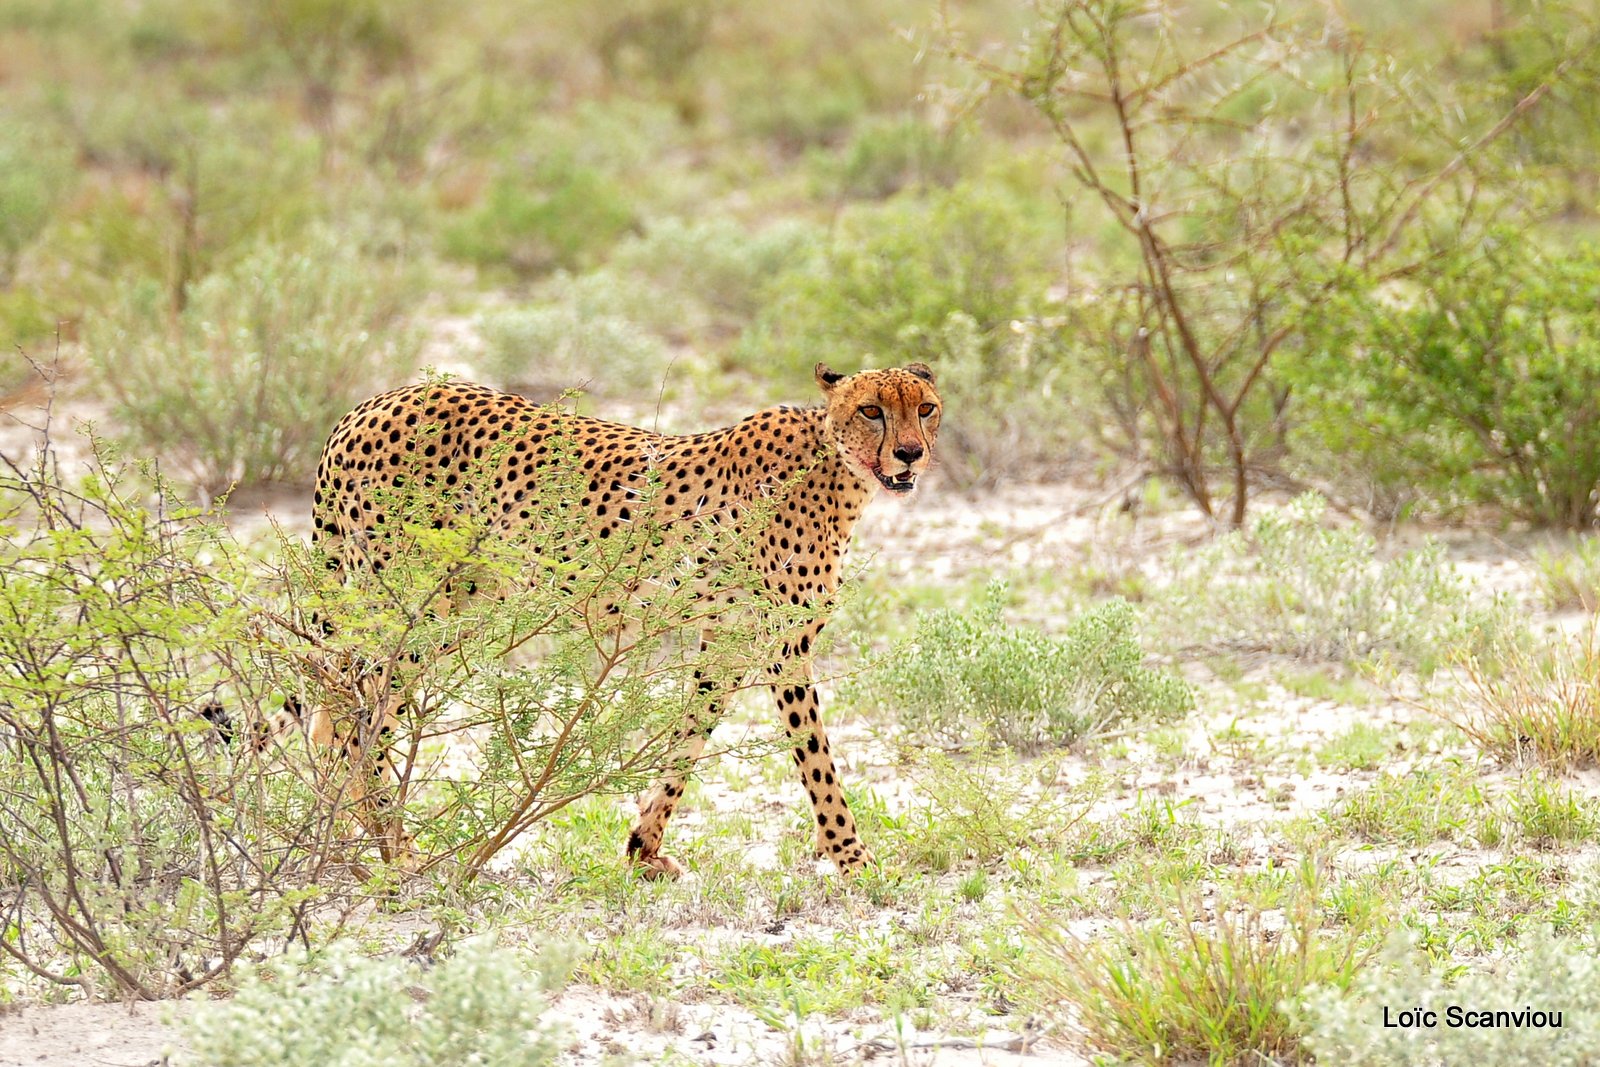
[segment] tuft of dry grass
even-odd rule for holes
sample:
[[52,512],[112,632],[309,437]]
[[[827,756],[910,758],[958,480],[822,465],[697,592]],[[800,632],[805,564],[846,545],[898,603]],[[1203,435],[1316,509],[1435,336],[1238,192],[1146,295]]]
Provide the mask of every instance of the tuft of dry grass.
[[1464,664],[1464,685],[1441,702],[1426,704],[1427,710],[1455,726],[1484,753],[1512,762],[1538,762],[1557,770],[1600,764],[1600,635],[1593,629],[1577,643],[1559,642],[1537,653],[1514,648],[1493,674],[1475,659]]
[[1596,611],[1600,606],[1600,538],[1586,537],[1573,541],[1567,551],[1554,546],[1534,552],[1533,562],[1539,588],[1549,609],[1555,611]]
[[1317,904],[1319,879],[1308,861],[1282,907],[1270,907],[1257,899],[1216,902],[1205,915],[1198,890],[1180,890],[1167,916],[1151,922],[1125,918],[1120,926],[1089,939],[1074,936],[1042,920],[1029,927],[1031,982],[1050,1010],[1083,1031],[1091,1045],[1121,1062],[1166,1063],[1204,1059],[1214,1064],[1280,1062],[1305,1058],[1300,1049],[1304,1031],[1291,1009],[1309,987],[1346,989],[1367,956],[1361,929],[1324,927]]

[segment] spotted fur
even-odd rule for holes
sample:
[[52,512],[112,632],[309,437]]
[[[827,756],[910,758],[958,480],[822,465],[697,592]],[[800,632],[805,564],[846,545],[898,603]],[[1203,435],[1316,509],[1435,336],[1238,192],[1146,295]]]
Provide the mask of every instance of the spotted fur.
[[[507,530],[540,521],[540,476],[565,448],[576,448],[576,462],[588,481],[581,502],[593,537],[610,538],[645,505],[661,526],[710,514],[739,515],[784,486],[755,541],[755,562],[767,597],[787,604],[826,605],[839,585],[845,551],[862,510],[880,489],[907,496],[930,463],[942,411],[932,372],[923,364],[844,376],[819,363],[814,372],[826,402],[816,408],[774,407],[720,430],[677,437],[539,407],[519,397],[456,381],[409,386],[372,397],[337,424],[322,453],[314,504],[314,537],[337,567],[382,567],[383,508],[401,477],[431,478],[445,499],[463,491],[487,455],[496,465],[488,505]],[[784,644],[791,662],[771,665],[772,689],[814,812],[818,850],[848,873],[871,861],[843,794],[811,675],[811,652],[825,618],[816,618]],[[682,868],[661,849],[665,828],[684,791],[688,767],[698,758],[722,708],[724,695],[704,681],[705,715],[683,725],[669,773],[643,797],[625,851],[650,876],[677,876]],[[347,739],[346,751],[385,773],[388,767],[381,740],[367,751]],[[388,736],[391,722],[361,730],[368,738]],[[638,486],[654,486],[643,506]]]

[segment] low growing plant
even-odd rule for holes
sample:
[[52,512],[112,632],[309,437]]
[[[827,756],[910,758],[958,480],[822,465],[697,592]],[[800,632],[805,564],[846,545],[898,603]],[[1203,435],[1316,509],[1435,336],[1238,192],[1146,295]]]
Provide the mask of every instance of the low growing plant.
[[431,969],[398,958],[363,958],[349,942],[339,942],[316,954],[298,954],[245,972],[231,1000],[201,1002],[182,1027],[190,1050],[176,1061],[196,1067],[224,1064],[234,1067],[319,1067],[364,1064],[404,1067],[455,1067],[466,1064],[542,1067],[555,1062],[561,1050],[559,1027],[546,1017],[546,995],[563,983],[571,962],[552,952],[531,961],[531,973],[514,953],[481,940],[466,943]]
[[488,268],[507,268],[518,275],[539,275],[558,269],[580,269],[595,266],[607,250],[635,226],[635,212],[631,196],[608,173],[568,156],[553,156],[533,164],[514,162],[492,181],[482,202],[447,223],[442,237],[446,254]]
[[1491,671],[1474,659],[1464,664],[1464,684],[1430,699],[1428,709],[1457,728],[1486,754],[1510,762],[1536,761],[1561,771],[1600,763],[1600,649],[1592,632],[1575,643],[1558,642],[1541,650],[1515,649]]
[[1600,608],[1600,538],[1586,537],[1576,541],[1567,552],[1553,546],[1535,551],[1533,563],[1539,588],[1549,609],[1554,611],[1581,610],[1593,613]]
[[921,358],[939,369],[942,395],[964,418],[949,420],[944,463],[968,482],[1011,474],[1038,461],[1057,463],[1067,440],[1054,435],[1063,402],[1073,394],[1060,381],[1072,364],[1053,345],[1049,331],[1023,330],[1047,286],[1049,257],[1044,247],[1052,217],[1047,207],[998,181],[970,181],[918,195],[906,191],[880,204],[859,205],[843,213],[821,255],[802,261],[773,281],[758,316],[738,342],[740,362],[772,369],[774,379],[802,381],[815,361],[848,351],[878,365]]
[[898,646],[853,687],[857,697],[894,711],[905,730],[922,741],[959,749],[992,740],[1025,753],[1071,743],[1118,726],[1176,718],[1193,708],[1193,696],[1181,679],[1145,665],[1145,655],[1136,638],[1136,613],[1126,602],[1114,600],[1090,609],[1072,621],[1062,637],[1006,623],[1002,616],[1004,584],[994,583],[971,611],[939,610],[921,618],[913,635]]
[[709,309],[714,325],[726,329],[741,327],[758,312],[775,277],[813,262],[821,242],[816,228],[801,221],[782,221],[752,232],[725,215],[692,220],[665,218],[651,222],[642,236],[628,238],[618,245],[608,264],[612,269],[641,276],[677,300]]
[[485,315],[478,326],[486,344],[483,368],[493,380],[545,400],[572,389],[627,396],[655,395],[670,364],[670,353],[663,339],[628,315],[633,295],[613,275],[589,275],[576,279],[562,274],[544,288],[532,305]]
[[1176,576],[1164,594],[1173,608],[1164,615],[1185,647],[1196,645],[1273,652],[1301,659],[1358,662],[1387,658],[1430,671],[1454,656],[1477,654],[1491,662],[1524,641],[1524,633],[1505,599],[1479,600],[1446,560],[1442,546],[1434,542],[1385,558],[1372,535],[1357,527],[1328,524],[1324,499],[1307,493],[1283,509],[1258,515],[1244,531],[1232,533],[1190,557],[1175,559]]
[[[1318,1060],[1355,1067],[1433,1067],[1470,1062],[1584,1065],[1600,1059],[1600,964],[1589,944],[1557,937],[1543,928],[1524,934],[1509,957],[1496,966],[1476,968],[1451,982],[1428,969],[1426,957],[1398,938],[1390,942],[1382,955],[1350,982],[1323,985],[1302,997],[1293,1015],[1305,1029],[1304,1045]],[[1433,1026],[1383,1026],[1386,1010],[1393,1021],[1401,1011],[1435,1012]],[[1464,1012],[1491,1013],[1491,1025],[1464,1025]],[[1548,1025],[1552,1013],[1560,1013],[1559,1030]]]

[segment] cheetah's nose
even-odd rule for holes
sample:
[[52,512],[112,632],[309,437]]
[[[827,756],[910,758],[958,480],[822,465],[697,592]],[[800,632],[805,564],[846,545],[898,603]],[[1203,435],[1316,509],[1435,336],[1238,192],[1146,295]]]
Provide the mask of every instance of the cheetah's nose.
[[922,457],[924,450],[919,444],[903,444],[897,446],[893,452],[894,457],[902,462],[909,464]]

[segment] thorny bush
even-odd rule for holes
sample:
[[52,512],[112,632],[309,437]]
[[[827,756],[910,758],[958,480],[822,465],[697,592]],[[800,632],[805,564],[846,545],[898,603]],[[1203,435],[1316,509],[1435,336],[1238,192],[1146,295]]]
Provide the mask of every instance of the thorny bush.
[[[153,470],[126,463],[97,441],[85,477],[69,479],[47,441],[35,464],[7,463],[0,478],[0,655],[8,665],[0,682],[0,950],[37,979],[149,999],[175,994],[227,972],[234,961],[328,935],[366,895],[403,886],[402,869],[458,884],[471,880],[531,827],[582,796],[632,794],[667,769],[677,730],[697,702],[695,680],[736,691],[779,661],[778,646],[811,609],[772,606],[752,591],[746,523],[668,530],[643,519],[607,541],[585,537],[578,499],[586,483],[569,450],[541,475],[542,521],[511,538],[470,507],[491,476],[492,456],[447,503],[420,485],[385,503],[391,561],[381,569],[356,567],[342,583],[321,552],[285,535],[275,551],[242,544],[211,514],[182,506]],[[402,708],[387,744],[397,771],[381,779],[321,741],[358,735],[372,751],[378,706]],[[291,697],[305,710],[301,729],[268,726]],[[727,605],[713,612],[699,594],[709,589]],[[696,576],[684,556],[716,560]],[[684,630],[713,633],[702,652]],[[759,525],[768,509],[757,503],[746,520]],[[405,864],[374,864],[374,849]]]

